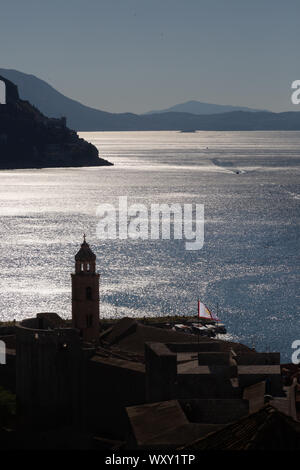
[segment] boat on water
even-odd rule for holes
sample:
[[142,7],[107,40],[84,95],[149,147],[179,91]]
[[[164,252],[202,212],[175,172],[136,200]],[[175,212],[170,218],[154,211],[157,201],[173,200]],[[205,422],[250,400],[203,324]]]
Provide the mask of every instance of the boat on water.
[[198,320],[208,328],[216,334],[226,334],[227,332],[225,325],[221,322],[218,316],[214,315],[208,307],[198,299]]
[[185,321],[182,317],[181,322],[183,323],[175,323],[170,327],[175,331],[180,331],[184,333],[195,334],[208,337],[213,338],[220,334],[225,334],[227,333],[225,325],[221,322],[219,318],[211,312],[205,304],[198,300],[198,321],[196,322],[195,318],[187,318]]

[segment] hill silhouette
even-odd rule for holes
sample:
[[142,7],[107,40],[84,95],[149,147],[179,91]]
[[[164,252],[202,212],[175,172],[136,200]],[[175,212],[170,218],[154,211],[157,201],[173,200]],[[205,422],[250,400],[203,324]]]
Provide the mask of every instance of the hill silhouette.
[[110,113],[89,107],[65,96],[47,83],[32,75],[25,74],[16,70],[0,69],[0,74],[13,82],[18,86],[21,99],[27,100],[39,109],[44,114],[50,117],[59,118],[66,115],[68,125],[73,129],[83,131],[125,131],[148,130],[215,130],[219,131],[264,130],[300,130],[300,112],[291,112],[275,113],[264,111],[235,111],[213,114],[197,114],[178,112],[173,111],[153,114],[139,115],[131,113]]

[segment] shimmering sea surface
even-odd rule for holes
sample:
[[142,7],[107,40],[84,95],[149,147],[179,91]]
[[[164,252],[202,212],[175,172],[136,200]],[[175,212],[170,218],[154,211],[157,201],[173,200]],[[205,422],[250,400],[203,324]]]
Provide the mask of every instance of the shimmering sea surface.
[[[114,167],[0,171],[0,213],[1,223],[0,320],[22,319],[43,311],[54,311],[67,318],[71,315],[70,275],[74,266],[74,256],[79,247],[84,231],[96,254],[101,275],[101,315],[105,317],[175,315],[196,314],[198,296],[215,312],[218,304],[219,315],[227,327],[229,338],[263,350],[281,352],[283,361],[290,361],[293,341],[300,338],[299,302],[300,132],[100,132],[79,134],[98,147],[101,155],[114,163]],[[196,203],[205,205],[205,241],[202,250],[186,251],[185,240],[101,240],[96,238],[97,206],[102,203],[118,204],[118,196],[127,196],[129,204],[142,203],[148,206],[153,203]]]

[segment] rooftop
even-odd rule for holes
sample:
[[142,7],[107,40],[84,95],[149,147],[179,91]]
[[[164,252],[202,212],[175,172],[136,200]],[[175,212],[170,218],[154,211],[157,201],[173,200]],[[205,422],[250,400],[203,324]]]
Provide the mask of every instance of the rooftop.
[[78,252],[75,256],[75,260],[78,261],[94,261],[96,260],[96,256],[91,249],[88,243],[86,242],[85,235],[84,236],[84,240],[79,251]]
[[300,424],[293,420],[274,408],[270,405],[266,405],[257,412],[243,418],[233,423],[226,426],[222,429],[199,439],[181,448],[188,451],[219,450],[248,450],[255,449],[274,450],[287,449],[294,450],[299,449],[300,443]]
[[184,413],[180,405],[177,400],[167,401],[129,407],[126,410],[131,424],[132,430],[136,443],[139,447],[163,447],[165,448],[177,446],[184,442],[188,442],[196,436],[202,436],[219,429],[224,425],[219,425],[203,423],[190,423]]

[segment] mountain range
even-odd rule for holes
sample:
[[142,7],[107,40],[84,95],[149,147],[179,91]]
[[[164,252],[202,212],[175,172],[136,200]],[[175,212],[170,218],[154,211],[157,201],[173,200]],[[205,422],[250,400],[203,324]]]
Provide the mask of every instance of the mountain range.
[[[63,116],[67,118],[68,126],[75,130],[82,131],[121,131],[144,130],[213,130],[224,131],[247,130],[300,130],[300,112],[292,112],[274,113],[266,111],[259,111],[246,108],[234,108],[226,106],[195,102],[189,102],[164,110],[153,113],[140,115],[131,113],[111,113],[89,107],[63,95],[46,82],[34,76],[14,70],[1,68],[0,74],[17,85],[22,99],[28,101],[42,112],[45,116],[59,118]],[[194,112],[182,112],[183,109],[193,110]],[[206,114],[201,114],[201,110]]]

